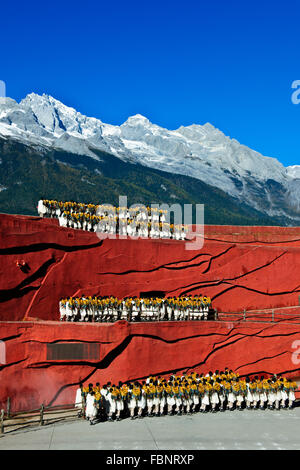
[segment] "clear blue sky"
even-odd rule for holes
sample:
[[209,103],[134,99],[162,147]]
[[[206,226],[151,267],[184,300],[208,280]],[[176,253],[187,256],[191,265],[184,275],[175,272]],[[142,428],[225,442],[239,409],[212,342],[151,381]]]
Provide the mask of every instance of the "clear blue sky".
[[292,82],[300,79],[300,1],[235,0],[135,1],[84,1],[54,0],[46,5],[28,0],[28,2],[2,2],[0,14],[0,78],[6,82],[7,95],[19,101],[29,92],[49,94],[87,115],[96,117],[107,123],[120,124],[133,114],[140,113],[158,125],[171,129],[184,125],[211,123],[231,137],[267,156],[274,156],[285,165],[300,164],[300,106],[292,103]]

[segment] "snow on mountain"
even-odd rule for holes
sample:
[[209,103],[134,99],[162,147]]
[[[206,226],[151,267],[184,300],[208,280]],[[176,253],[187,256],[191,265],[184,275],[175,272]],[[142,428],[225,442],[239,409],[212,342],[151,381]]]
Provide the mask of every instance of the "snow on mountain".
[[300,165],[292,165],[294,166],[289,166],[285,169],[287,169],[287,173],[291,178],[296,179],[300,179]]
[[232,196],[272,215],[286,215],[290,207],[300,207],[300,166],[292,166],[285,168],[276,158],[266,157],[225,135],[211,124],[182,126],[175,130],[168,130],[152,123],[145,117],[139,114],[130,117],[120,126],[107,125],[98,119],[85,116],[50,96],[31,93],[19,103],[9,98],[0,98],[0,136],[16,139],[28,145],[38,145],[67,151],[74,154],[83,155],[100,160],[94,150],[106,151],[124,160],[172,173],[178,173],[200,179],[227,192]]

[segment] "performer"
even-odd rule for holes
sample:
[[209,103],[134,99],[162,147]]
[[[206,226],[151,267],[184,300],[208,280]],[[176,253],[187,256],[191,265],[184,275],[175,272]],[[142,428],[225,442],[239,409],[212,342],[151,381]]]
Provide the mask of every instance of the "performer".
[[78,410],[78,417],[81,417],[83,412],[83,407],[85,404],[85,396],[82,383],[81,384],[80,382],[79,387],[76,391],[75,404],[75,408],[79,409]]
[[63,321],[66,316],[66,305],[67,299],[61,299],[59,302],[60,321]]
[[133,298],[131,305],[131,321],[137,321],[139,316],[140,304],[140,302],[138,298],[136,297]]
[[268,390],[267,395],[268,399],[267,404],[268,409],[273,410],[275,405],[277,391],[276,389],[275,382],[274,382],[270,379],[268,379]]
[[112,385],[109,389],[107,396],[108,408],[108,421],[113,421],[113,417],[116,412],[117,407],[116,404],[116,400],[118,395],[118,391],[115,386],[116,385]]
[[38,207],[37,205],[38,212],[40,217],[45,217],[47,213],[47,208],[45,204],[46,200],[40,199],[38,202]]
[[191,385],[186,381],[182,388],[182,399],[183,407],[185,408],[185,412],[189,415],[191,414],[191,412],[193,405],[192,394],[191,389]]
[[257,380],[257,388],[259,395],[259,408],[262,410],[264,410],[265,404],[266,401],[267,403],[267,395],[264,386],[264,378],[263,376],[259,379],[261,380]]
[[166,396],[167,408],[167,412],[169,416],[172,415],[173,409],[174,404],[175,406],[175,402],[174,393],[172,387],[172,382],[170,381],[165,383],[164,388]]
[[148,387],[147,385],[145,389],[146,395],[147,407],[148,417],[152,417],[153,415],[154,398],[156,390],[156,388],[154,384],[153,383],[152,378],[149,382]]
[[168,321],[170,321],[172,318],[174,306],[174,300],[173,298],[169,298],[167,299],[166,300],[166,312]]
[[138,391],[134,392],[137,396],[138,416],[139,420],[140,419],[144,416],[142,416],[143,412],[146,407],[146,393],[144,388],[146,384],[145,382],[142,383],[142,387],[137,381],[135,384],[135,388],[139,388],[140,392],[140,394]]
[[154,385],[155,389],[154,395],[153,399],[154,413],[155,416],[159,416],[160,410],[161,401],[162,397],[163,388],[161,385],[160,386],[156,380],[153,385]]
[[221,391],[221,386],[219,382],[217,381],[211,381],[210,383],[212,386],[211,396],[210,399],[212,407],[212,412],[216,412],[216,407],[220,402],[219,395]]
[[175,411],[177,415],[181,415],[182,413],[181,409],[182,403],[182,391],[181,391],[179,386],[179,382],[175,381],[173,386],[172,388],[175,400]]
[[85,410],[86,419],[89,420],[91,425],[94,424],[94,421],[97,415],[97,409],[95,401],[95,392],[92,390],[90,390],[87,395],[86,398],[86,412]]
[[100,394],[102,398],[102,408],[105,415],[106,416],[110,415],[109,414],[110,408],[110,404],[108,398],[109,391],[108,389],[108,385],[106,384],[104,384],[100,390]]
[[134,384],[130,384],[128,388],[127,397],[127,403],[130,415],[131,420],[132,420],[136,418],[135,414],[135,410],[137,406],[137,395],[133,393]]
[[254,383],[252,387],[253,403],[253,408],[256,409],[258,405],[259,401],[259,392],[258,383],[259,381],[258,376],[255,376],[254,379]]
[[273,384],[273,387],[276,388],[277,391],[276,392],[275,409],[278,410],[280,409],[280,406],[282,398],[282,392],[281,394],[282,388],[282,384],[281,380],[274,377],[275,384]]
[[249,410],[250,410],[254,400],[253,397],[252,391],[250,378],[248,377],[247,376],[245,380],[246,382],[246,393],[245,391],[246,409]]
[[289,391],[287,382],[283,379],[279,379],[281,380],[281,408],[285,409],[286,407],[286,402],[288,399],[288,391]]
[[242,405],[245,399],[245,395],[247,391],[247,389],[246,382],[242,380],[239,379],[238,378],[236,383],[239,385],[239,389],[236,394],[237,402],[237,408],[240,412],[241,411],[243,410]]
[[295,397],[295,391],[296,391],[298,387],[296,382],[291,380],[288,380],[289,387],[288,388],[288,408],[291,409],[294,407]]

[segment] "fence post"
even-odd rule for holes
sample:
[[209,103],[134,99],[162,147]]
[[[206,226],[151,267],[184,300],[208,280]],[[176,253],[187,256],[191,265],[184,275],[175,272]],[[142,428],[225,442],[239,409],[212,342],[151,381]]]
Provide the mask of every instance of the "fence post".
[[44,406],[42,403],[40,411],[40,423],[39,423],[41,427],[44,423],[44,418],[43,420],[44,414]]
[[274,310],[272,310],[272,322],[274,322]]
[[4,409],[1,410],[0,421],[0,435],[4,434]]
[[243,320],[246,321],[246,309],[244,309],[243,316]]
[[8,397],[7,400],[7,417],[9,420],[11,413],[11,404],[10,397]]

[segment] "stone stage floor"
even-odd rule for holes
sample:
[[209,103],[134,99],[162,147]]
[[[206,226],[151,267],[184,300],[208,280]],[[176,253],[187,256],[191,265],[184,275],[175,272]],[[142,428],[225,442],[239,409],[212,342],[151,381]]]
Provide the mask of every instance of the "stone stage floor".
[[155,417],[132,420],[127,418],[119,422],[101,422],[92,426],[87,421],[80,419],[69,422],[59,422],[41,427],[30,428],[6,433],[0,440],[0,450],[150,450],[248,450],[300,450],[300,407],[296,406],[293,410],[266,411],[256,410],[231,411],[204,414],[200,413],[192,415]]

